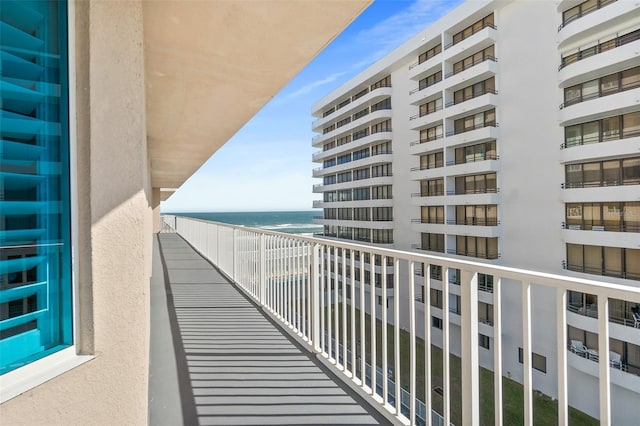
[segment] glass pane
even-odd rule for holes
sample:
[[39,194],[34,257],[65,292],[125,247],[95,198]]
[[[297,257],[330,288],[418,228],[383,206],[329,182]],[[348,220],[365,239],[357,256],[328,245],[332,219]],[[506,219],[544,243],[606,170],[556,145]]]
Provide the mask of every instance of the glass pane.
[[640,67],[636,67],[622,72],[621,85],[622,90],[628,90],[640,86]]
[[596,246],[584,245],[584,256],[585,272],[595,274],[602,274],[602,247]]
[[583,101],[598,97],[599,95],[599,80],[595,79],[597,80],[592,80],[582,84],[582,99]]
[[601,163],[588,163],[583,165],[583,176],[584,180],[583,182],[585,187],[594,186],[601,186]]
[[640,280],[640,250],[636,249],[631,249],[627,248],[625,251],[625,266],[626,278],[629,279]]
[[622,277],[622,248],[610,247],[604,247],[604,274],[608,276]]
[[640,136],[640,111],[638,112],[631,113],[623,115],[623,136],[624,138]]
[[623,185],[636,184],[640,184],[640,158],[624,159],[623,162]]
[[620,119],[618,115],[614,117],[606,118],[602,120],[602,140],[604,141],[615,140],[620,139]]
[[565,101],[565,105],[570,105],[581,101],[582,91],[582,85],[577,85],[571,87],[565,88],[564,93]]
[[602,95],[606,95],[608,94],[617,92],[619,90],[618,81],[618,74],[613,74],[615,75],[606,76],[601,79],[601,87]]
[[621,231],[621,220],[622,218],[621,203],[612,202],[608,203],[604,203],[602,207],[602,217],[604,226],[606,231],[610,231],[617,232]]
[[576,203],[567,203],[566,206],[566,222],[569,229],[582,229],[582,204]]
[[640,232],[640,202],[625,202],[623,210],[624,232]]
[[620,173],[620,164],[619,160],[615,160],[611,161],[607,161],[603,162],[603,185],[608,186],[616,186],[621,184]]
[[568,147],[579,145],[582,143],[582,126],[580,125],[571,126],[565,127],[565,146]]
[[566,183],[569,188],[581,187],[583,182],[582,173],[582,164],[577,164],[575,165],[568,165],[565,167]]
[[575,244],[567,244],[567,258],[568,266],[567,264],[568,269],[575,271],[582,271],[584,266],[583,253],[583,246]]
[[600,137],[599,133],[600,131],[600,121],[594,121],[583,124],[583,143],[586,144],[595,143],[599,141]]

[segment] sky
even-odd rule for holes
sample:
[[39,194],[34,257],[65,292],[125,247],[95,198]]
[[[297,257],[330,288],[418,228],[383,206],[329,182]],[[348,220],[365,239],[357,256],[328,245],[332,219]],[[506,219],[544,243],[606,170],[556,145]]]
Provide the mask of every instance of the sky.
[[461,3],[461,0],[377,0],[367,9],[310,63],[261,110],[227,142],[160,207],[163,212],[228,212],[251,211],[294,211],[311,210],[313,199],[320,199],[320,194],[312,194],[312,186],[322,181],[311,177],[312,169],[320,165],[311,161],[312,154],[318,149],[311,146],[312,104],[343,84]]

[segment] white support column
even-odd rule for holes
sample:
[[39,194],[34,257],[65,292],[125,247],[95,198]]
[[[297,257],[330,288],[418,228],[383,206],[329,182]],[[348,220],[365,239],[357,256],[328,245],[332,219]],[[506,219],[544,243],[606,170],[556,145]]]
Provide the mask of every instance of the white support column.
[[496,426],[502,426],[503,422],[503,402],[502,357],[502,314],[501,291],[502,278],[494,276],[493,300],[494,328],[494,344],[493,348],[494,354],[494,417]]
[[462,420],[463,424],[475,425],[479,424],[479,365],[478,342],[478,276],[477,272],[472,273],[461,269],[461,294],[462,316],[461,320],[462,380]]
[[[409,328],[410,340],[410,376],[409,391],[410,397],[410,413],[409,418],[411,424],[415,424],[416,412],[416,398],[417,394],[416,389],[416,335],[415,288],[414,261],[408,261],[409,286],[410,322]],[[396,271],[394,277],[400,272]]]
[[377,379],[376,370],[377,362],[376,355],[377,357],[376,328],[377,323],[376,308],[376,302],[375,298],[376,294],[375,277],[375,254],[371,252],[369,254],[370,278],[369,282],[370,292],[370,349],[371,369],[370,373],[371,377],[371,391],[374,398],[377,394],[376,387],[377,389]]
[[567,292],[565,289],[558,287],[556,300],[557,318],[557,352],[558,408],[558,426],[568,425],[568,394],[567,347],[567,339],[566,304]]
[[[389,379],[388,374],[389,369],[388,366],[388,350],[386,349],[382,351],[383,389],[383,394],[382,396],[384,404],[388,404],[388,392],[389,394],[388,383]],[[388,348],[388,326],[383,326],[381,332],[381,348]],[[388,311],[386,301],[381,305],[381,323],[384,325],[388,324]],[[387,283],[387,277],[385,272],[382,276],[382,287],[386,293]],[[386,265],[387,257],[383,255],[382,263]]]
[[522,282],[522,316],[523,338],[523,375],[524,395],[524,426],[533,426],[533,409],[532,386],[532,359],[531,336],[531,284],[528,282]]
[[[398,416],[401,412],[401,375],[400,352],[400,280],[399,276],[400,268],[400,261],[398,257],[394,257],[394,283],[393,287],[394,303],[394,371],[395,375],[394,380],[395,384],[395,392],[396,412]],[[382,290],[384,293],[383,303],[385,307],[387,305],[386,288]],[[381,326],[386,327],[386,323]]]
[[609,305],[607,295],[600,293],[597,300],[598,306],[598,347],[599,369],[599,385],[600,407],[600,424],[604,426],[611,425],[611,410],[610,387],[610,359],[609,352],[610,346],[608,321],[609,317]]
[[443,378],[443,409],[444,425],[451,425],[450,396],[450,342],[449,323],[450,319],[449,304],[449,283],[450,269],[443,265],[444,273],[442,284],[442,342]]
[[431,359],[431,312],[430,299],[431,277],[431,264],[423,264],[423,282],[425,283],[423,300],[424,304],[424,339],[425,379],[425,408],[426,426],[432,426],[432,418],[431,414],[432,410],[432,388]]
[[321,353],[322,349],[320,344],[321,340],[320,323],[320,283],[319,279],[320,275],[320,245],[316,243],[311,246],[311,264],[309,269],[310,271],[311,284],[310,295],[311,306],[310,325],[312,329],[311,333],[313,353]]

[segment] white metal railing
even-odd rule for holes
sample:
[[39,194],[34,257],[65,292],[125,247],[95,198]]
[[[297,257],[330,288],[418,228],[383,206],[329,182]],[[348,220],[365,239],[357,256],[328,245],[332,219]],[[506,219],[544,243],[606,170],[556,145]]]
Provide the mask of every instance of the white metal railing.
[[[602,424],[611,424],[610,346],[608,314],[609,298],[640,303],[640,288],[556,275],[346,242],[285,234],[173,216],[163,216],[163,231],[175,231],[207,258],[268,312],[284,324],[286,329],[308,345],[308,349],[345,376],[362,392],[370,396],[372,403],[381,405],[402,424],[451,424],[450,367],[447,354],[451,353],[449,310],[442,309],[442,336],[436,344],[442,348],[442,377],[443,419],[423,414],[432,410],[431,345],[436,343],[432,337],[430,295],[431,265],[443,267],[442,306],[449,306],[449,275],[459,268],[461,308],[460,320],[462,381],[461,394],[463,424],[479,424],[478,274],[493,275],[493,334],[494,412],[496,425],[503,425],[503,346],[502,315],[503,307],[521,303],[522,335],[522,351],[525,425],[533,425],[532,304],[531,290],[540,287],[552,290],[556,300],[549,300],[545,308],[556,306],[556,337],[558,424],[568,425],[567,290],[597,295],[599,356],[598,363],[599,418]],[[400,328],[409,333],[408,362],[401,364]],[[424,372],[424,401],[418,401],[416,374],[420,366]],[[425,285],[423,308],[417,310],[415,284]],[[417,366],[416,337],[424,340],[424,362]],[[502,300],[503,288],[519,289],[519,300]],[[376,322],[367,320],[373,312],[382,324],[401,324],[376,331]],[[370,350],[388,347],[390,331],[394,342],[392,350]],[[380,366],[379,374],[369,375],[371,365]],[[401,372],[408,369],[408,379],[401,383]]]

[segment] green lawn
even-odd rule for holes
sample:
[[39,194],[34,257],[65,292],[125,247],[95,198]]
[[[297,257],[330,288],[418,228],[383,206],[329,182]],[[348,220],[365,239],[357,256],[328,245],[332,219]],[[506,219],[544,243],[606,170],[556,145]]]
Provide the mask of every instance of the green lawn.
[[[524,398],[522,385],[503,376],[503,425],[520,425],[524,423]],[[480,417],[481,425],[494,425],[494,373],[480,366],[479,376],[480,386]],[[459,357],[450,354],[450,394],[451,422],[456,425],[462,425],[461,388],[461,361]],[[533,397],[534,423],[542,425],[557,425],[557,402],[545,395],[534,393]],[[442,370],[442,350],[432,344],[431,348],[432,406],[438,413],[443,413],[443,397],[432,389],[442,386],[443,377]],[[409,375],[410,355],[409,351],[410,337],[408,332],[400,329],[400,371],[402,388],[409,389]],[[424,402],[424,341],[416,337],[416,360],[417,374],[416,379],[417,397]],[[573,425],[599,425],[598,420],[570,407],[569,422]],[[382,321],[376,320],[376,364],[381,367],[382,363]],[[394,363],[393,352],[394,326],[387,324],[388,365],[392,368]],[[370,361],[370,316],[365,313],[365,350],[367,361]],[[359,332],[360,312],[356,309],[356,339],[361,341]],[[351,311],[347,307],[347,338],[350,339]],[[342,317],[341,305],[338,310],[340,321]]]

